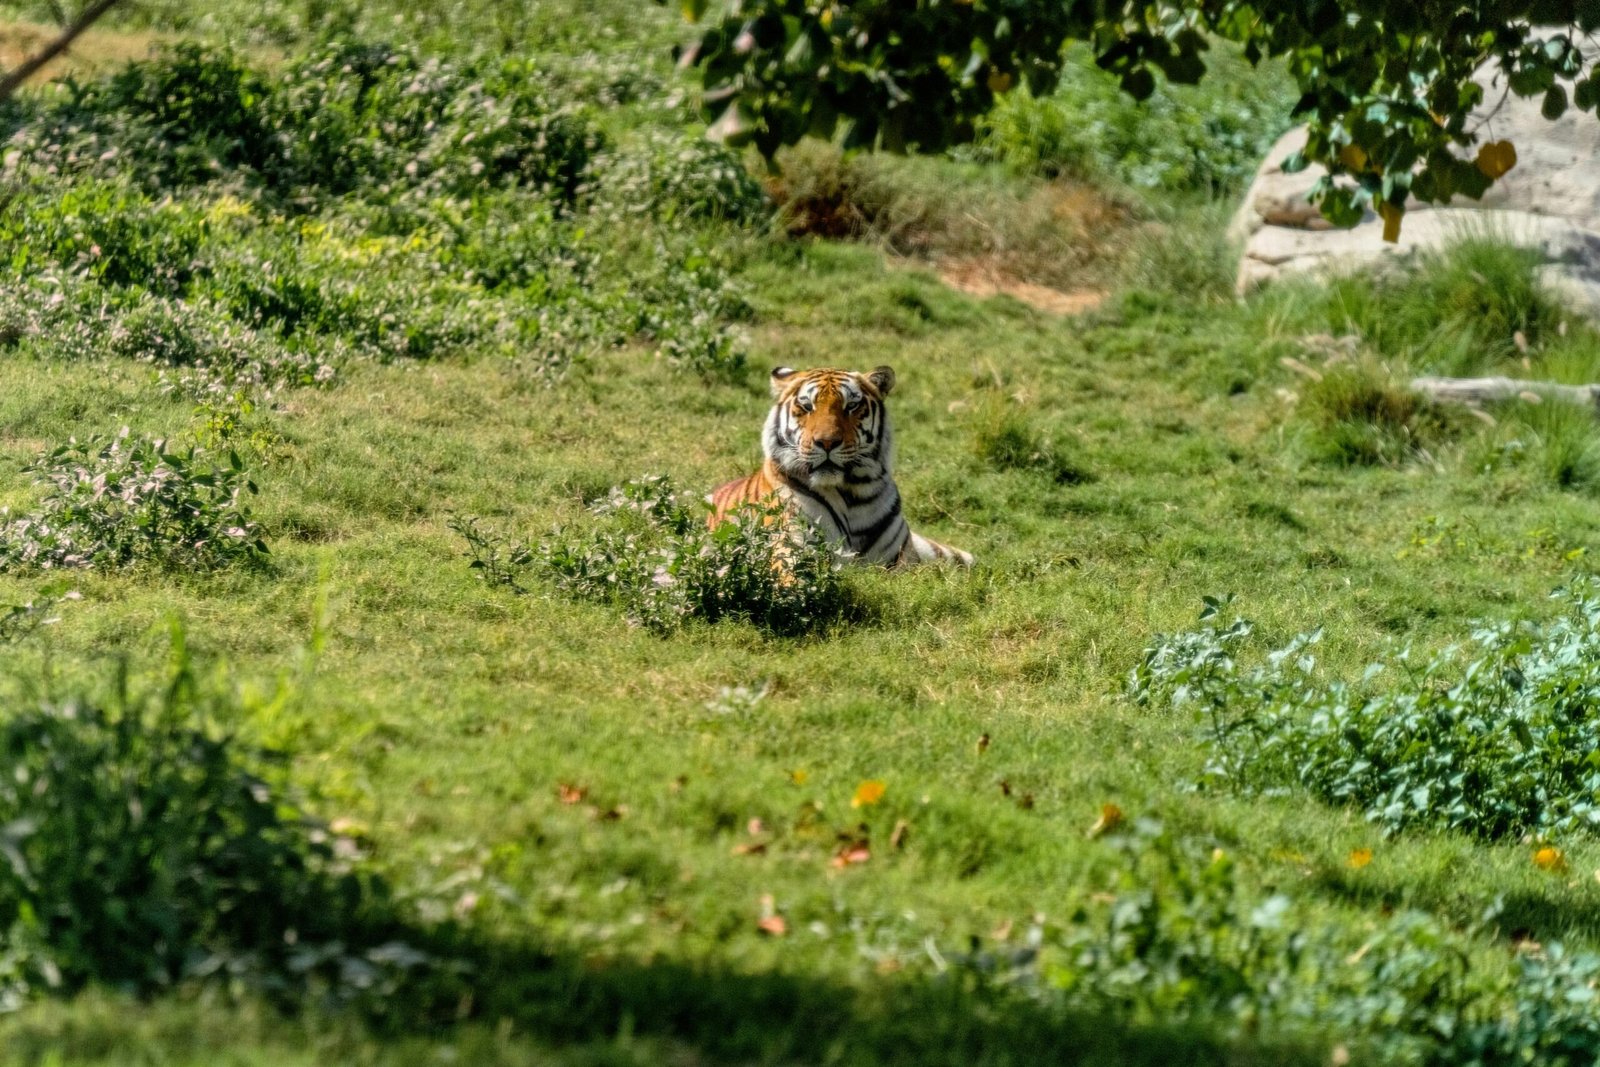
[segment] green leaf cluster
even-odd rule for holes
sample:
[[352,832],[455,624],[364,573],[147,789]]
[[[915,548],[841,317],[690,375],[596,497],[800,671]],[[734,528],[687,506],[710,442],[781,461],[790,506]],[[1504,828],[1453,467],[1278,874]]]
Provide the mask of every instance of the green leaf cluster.
[[1330,220],[1350,226],[1371,206],[1401,213],[1409,196],[1432,203],[1483,195],[1495,177],[1466,153],[1481,136],[1470,116],[1485,100],[1474,74],[1487,65],[1517,96],[1541,98],[1546,118],[1558,117],[1570,106],[1593,111],[1600,94],[1593,58],[1579,44],[1600,25],[1600,8],[1583,0],[1531,0],[1440,5],[1342,0],[1282,3],[1199,0],[1157,4],[1076,0],[1019,0],[1009,3],[924,3],[919,0],[743,0],[706,19],[707,4],[690,4],[684,13],[706,24],[686,58],[700,69],[712,131],[733,144],[754,143],[766,157],[803,136],[840,137],[847,146],[934,152],[972,139],[976,123],[1010,89],[1024,84],[1037,97],[1057,87],[1066,44],[1082,41],[1134,100],[1149,99],[1161,79],[1189,85],[1204,76],[1212,39],[1235,41],[1251,63],[1281,57],[1300,91],[1292,114],[1309,125],[1308,143],[1289,168],[1315,161],[1330,170],[1315,192]]
[[1207,781],[1249,793],[1297,788],[1331,804],[1350,805],[1391,834],[1415,826],[1445,827],[1491,841],[1600,831],[1600,584],[1584,578],[1557,593],[1560,615],[1542,624],[1488,622],[1472,634],[1469,648],[1426,657],[1406,649],[1369,666],[1359,681],[1322,679],[1316,669],[1315,647],[1321,632],[1302,634],[1267,655],[1265,662],[1247,670],[1238,662],[1253,629],[1246,619],[1227,619],[1220,600],[1196,630],[1154,638],[1130,678],[1129,690],[1140,703],[1196,709],[1209,755]]

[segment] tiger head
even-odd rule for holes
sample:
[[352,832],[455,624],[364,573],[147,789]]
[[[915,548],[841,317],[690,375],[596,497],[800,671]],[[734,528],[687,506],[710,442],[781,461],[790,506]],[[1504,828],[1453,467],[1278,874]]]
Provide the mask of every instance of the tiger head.
[[781,366],[772,372],[770,385],[775,402],[766,422],[763,437],[764,451],[786,474],[816,488],[829,488],[848,483],[861,484],[888,476],[892,459],[892,440],[884,400],[895,384],[895,373],[889,366],[880,366],[866,374],[836,369],[795,370]]

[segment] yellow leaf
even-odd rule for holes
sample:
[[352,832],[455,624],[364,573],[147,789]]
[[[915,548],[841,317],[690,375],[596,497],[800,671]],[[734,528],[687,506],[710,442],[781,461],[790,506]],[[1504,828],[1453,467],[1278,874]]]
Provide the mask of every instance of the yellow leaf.
[[1372,861],[1373,853],[1370,848],[1358,848],[1350,851],[1348,858],[1348,865],[1353,869],[1362,869]]
[[804,769],[796,769],[790,773],[790,778],[793,784],[798,785],[804,785],[808,779],[809,775],[808,771]]
[[1516,166],[1518,159],[1514,145],[1510,142],[1501,140],[1483,144],[1476,155],[1475,165],[1480,171],[1491,179],[1498,179]]
[[1386,201],[1378,201],[1378,212],[1384,223],[1383,240],[1388,243],[1396,243],[1400,235],[1403,211]]
[[1361,172],[1366,168],[1368,157],[1364,150],[1359,145],[1349,144],[1342,147],[1338,154],[1339,161],[1352,171]]
[[989,89],[996,94],[1006,93],[1012,86],[1014,79],[1010,73],[995,70],[990,72],[987,81]]
[[1115,829],[1123,822],[1125,817],[1123,812],[1117,805],[1109,803],[1102,806],[1099,817],[1086,833],[1091,840]]
[[1552,846],[1546,846],[1535,851],[1532,858],[1535,865],[1543,870],[1555,873],[1564,873],[1567,869],[1567,862],[1563,852],[1559,849]]
[[860,783],[856,789],[851,802],[852,808],[857,808],[874,805],[880,801],[885,794],[886,786],[881,780],[867,780]]

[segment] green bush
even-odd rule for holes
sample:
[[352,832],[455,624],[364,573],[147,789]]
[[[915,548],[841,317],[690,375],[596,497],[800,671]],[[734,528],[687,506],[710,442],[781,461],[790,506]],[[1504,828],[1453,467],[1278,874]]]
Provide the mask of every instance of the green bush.
[[[1375,917],[1360,931],[1329,922],[1281,894],[1258,896],[1241,887],[1232,856],[1175,838],[1154,821],[1140,820],[1106,839],[1117,859],[1106,886],[1063,929],[1036,931],[1034,943],[1055,942],[1067,951],[1036,970],[1054,1001],[1094,1017],[1195,1024],[1221,1031],[1223,1036],[1322,1044],[1336,1038],[1352,1062],[1511,1067],[1521,1063],[1589,1065],[1600,1052],[1600,1021],[1594,1013],[1600,958],[1552,944],[1519,956],[1511,967],[1473,955],[1469,938],[1426,915],[1410,912]],[[1034,975],[1033,950],[1025,948],[1003,961],[983,952],[961,961],[986,975],[1006,966],[1019,984]],[[1477,934],[1492,934],[1492,911]]]
[[996,107],[983,121],[974,150],[979,158],[1000,161],[1025,172],[1119,182],[1139,188],[1199,192],[1223,196],[1237,193],[1251,178],[1259,162],[1284,129],[1297,93],[1291,80],[1278,67],[1256,68],[1245,62],[1234,49],[1219,45],[1208,56],[1206,76],[1197,87],[1180,86],[1161,80],[1149,99],[1137,102],[1121,90],[1118,76],[1097,68],[1086,46],[1069,47],[1059,87],[1047,98],[1032,97],[1024,88],[1000,97]]
[[397,961],[415,962],[421,955],[377,940],[387,890],[363,868],[357,842],[334,833],[300,808],[283,786],[282,759],[220,732],[207,721],[233,711],[201,687],[178,643],[172,677],[152,694],[131,693],[125,677],[104,692],[79,691],[63,697],[9,707],[0,719],[0,994],[0,1006],[12,1011],[37,992],[72,993],[93,982],[136,993],[151,993],[187,980],[219,979],[279,995],[296,991],[314,978],[338,992],[358,993],[398,975]]
[[166,295],[179,295],[194,275],[198,255],[209,234],[204,214],[194,206],[172,200],[154,201],[124,183],[83,180],[63,188],[39,181],[12,198],[0,216],[0,250],[14,275],[25,276],[55,269],[114,289],[139,288]]
[[471,519],[457,521],[452,527],[466,539],[473,568],[490,584],[522,591],[521,575],[530,569],[574,597],[615,604],[635,623],[659,632],[673,631],[692,618],[712,623],[730,619],[745,620],[772,633],[797,636],[845,618],[853,608],[850,592],[841,579],[838,554],[811,528],[788,520],[779,509],[750,508],[736,520],[707,529],[703,504],[686,502],[665,479],[654,478],[618,487],[590,510],[611,520],[609,527],[575,534],[563,528],[541,545],[507,544]]
[[[1557,594],[1563,614],[1545,624],[1486,623],[1472,634],[1471,656],[1448,653],[1425,659],[1406,650],[1368,667],[1359,683],[1319,678],[1313,652],[1321,633],[1304,634],[1266,656],[1266,663],[1247,671],[1237,663],[1253,628],[1243,620],[1224,621],[1222,600],[1211,600],[1198,630],[1153,638],[1129,683],[1138,702],[1197,708],[1210,754],[1207,779],[1247,793],[1296,786],[1329,803],[1352,805],[1391,834],[1414,825],[1442,826],[1491,840],[1600,830],[1600,607],[1600,584],[1585,578]],[[1377,685],[1386,676],[1394,679],[1390,689]]]
[[736,153],[701,136],[652,132],[639,143],[614,152],[601,159],[598,182],[601,199],[623,215],[645,214],[664,222],[678,220],[725,221],[741,225],[754,225],[772,217],[773,203]]
[[324,197],[364,190],[373,195],[468,195],[484,188],[514,186],[543,190],[564,203],[575,200],[587,181],[591,158],[602,142],[595,129],[571,109],[552,104],[535,70],[520,61],[427,60],[414,50],[341,40],[270,72],[253,70],[235,53],[186,42],[91,83],[70,82],[37,98],[12,142],[15,166],[30,166],[58,176],[80,171],[135,175],[154,191],[223,180],[268,194],[281,206],[304,211]]
[[114,438],[75,440],[40,456],[29,469],[46,491],[36,511],[0,522],[0,569],[112,568],[146,564],[168,569],[203,571],[262,560],[268,551],[245,499],[256,491],[236,453],[228,453],[227,462],[210,465],[195,448],[177,451],[167,441],[133,437],[125,429]]

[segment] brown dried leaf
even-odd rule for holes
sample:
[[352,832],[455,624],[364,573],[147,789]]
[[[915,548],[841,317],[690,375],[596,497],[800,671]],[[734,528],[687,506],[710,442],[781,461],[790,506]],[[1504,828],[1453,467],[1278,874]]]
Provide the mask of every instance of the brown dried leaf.
[[1117,828],[1126,819],[1123,811],[1116,804],[1107,803],[1102,806],[1099,818],[1087,831],[1087,836],[1091,839],[1095,839]]

